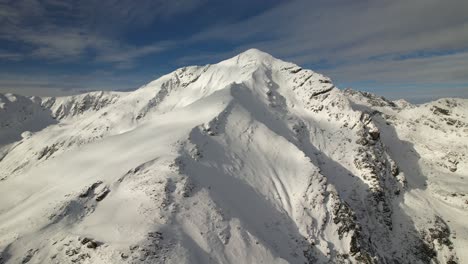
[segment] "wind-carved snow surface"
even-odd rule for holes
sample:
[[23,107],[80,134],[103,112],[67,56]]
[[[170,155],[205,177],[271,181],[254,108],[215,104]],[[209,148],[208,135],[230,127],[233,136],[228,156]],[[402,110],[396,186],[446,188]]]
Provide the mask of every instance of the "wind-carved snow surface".
[[28,98],[9,94],[0,96],[0,263],[467,263],[468,170],[468,100],[446,99],[418,106],[402,101],[392,102],[371,94],[335,88],[329,78],[291,63],[284,62],[258,50],[248,50],[240,55],[213,65],[186,67],[164,76],[133,92],[126,93],[100,92],[62,98]]

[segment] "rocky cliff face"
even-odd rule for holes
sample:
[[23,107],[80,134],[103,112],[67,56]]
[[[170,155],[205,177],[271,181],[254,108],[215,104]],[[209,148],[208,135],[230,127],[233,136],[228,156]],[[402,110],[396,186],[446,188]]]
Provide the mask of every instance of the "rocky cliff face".
[[[213,65],[186,67],[164,76],[133,92],[125,93],[94,93],[62,98],[25,98],[9,95],[1,97],[3,120],[12,120],[11,139],[1,146],[0,180],[0,263],[255,263],[462,263],[468,259],[463,249],[467,246],[468,230],[463,221],[468,215],[466,161],[468,150],[468,101],[460,99],[444,99],[423,105],[412,105],[403,101],[393,102],[368,93],[336,89],[329,78],[291,63],[283,62],[257,50],[248,50],[240,55]],[[12,97],[19,98],[17,105],[29,105],[34,120],[43,120],[37,129],[31,129],[21,120],[20,107],[11,108]]]

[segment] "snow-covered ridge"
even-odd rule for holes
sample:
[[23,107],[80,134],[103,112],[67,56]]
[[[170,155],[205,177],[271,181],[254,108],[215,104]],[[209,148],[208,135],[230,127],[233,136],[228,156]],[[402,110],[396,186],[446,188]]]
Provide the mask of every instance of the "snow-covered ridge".
[[54,97],[44,98],[41,103],[43,107],[51,110],[54,118],[59,119],[67,118],[76,116],[84,113],[90,111],[97,111],[107,106],[116,102],[123,93],[111,92],[104,92],[92,92],[73,96],[61,97]]
[[[168,74],[130,93],[98,92],[63,98],[28,98],[10,95],[0,97],[0,112],[12,125],[10,140],[0,147],[0,263],[262,263],[462,263],[468,261],[466,251],[468,232],[463,220],[467,217],[467,118],[468,100],[445,99],[419,106],[403,102],[393,102],[368,93],[338,90],[327,77],[253,49],[217,64],[185,67]],[[22,120],[24,113],[42,126],[33,128]]]
[[52,117],[51,112],[41,107],[40,102],[41,102],[40,98],[29,98],[22,96],[10,94],[0,94],[0,146],[8,144],[21,139],[21,133],[27,131],[38,131],[55,122]]

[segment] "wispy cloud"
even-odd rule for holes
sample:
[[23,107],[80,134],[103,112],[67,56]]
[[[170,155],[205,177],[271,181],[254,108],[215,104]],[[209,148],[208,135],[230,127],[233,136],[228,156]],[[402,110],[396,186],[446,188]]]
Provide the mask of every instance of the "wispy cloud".
[[1,51],[0,49],[0,60],[4,60],[17,61],[22,59],[23,57],[24,56],[20,53],[15,52]]
[[[227,41],[236,44],[236,52],[252,47],[256,47],[287,60],[315,67],[341,82],[354,83],[372,80],[378,85],[399,84],[405,86],[418,83],[424,85],[431,82],[440,84],[439,89],[443,89],[445,83],[467,83],[468,69],[467,57],[468,41],[468,21],[466,17],[468,2],[463,0],[439,1],[435,0],[353,1],[340,0],[334,1],[321,0],[317,1],[298,0],[288,2],[249,19],[228,25],[216,26],[194,35],[191,40],[196,42],[219,41]],[[427,54],[419,58],[413,54]],[[207,54],[213,58],[217,55]]]
[[108,0],[96,1],[86,0],[80,1],[34,0],[0,1],[0,38],[23,46],[22,56],[14,56],[6,51],[0,58],[4,60],[16,60],[34,58],[63,61],[75,60],[91,54],[96,62],[104,62],[111,63],[120,68],[132,66],[135,59],[149,54],[161,52],[169,47],[168,41],[162,41],[155,43],[135,46],[126,42],[119,34],[123,34],[133,26],[143,26],[151,23],[158,17],[163,18],[178,13],[188,12],[205,1],[200,0],[196,1],[181,0],[175,1],[156,1],[142,0],[136,5],[134,1],[120,0]]
[[331,70],[327,70],[329,74],[340,76],[341,80],[346,80],[350,82],[362,80],[372,80],[378,83],[397,83],[401,82],[408,83],[413,83],[418,82],[428,84],[461,83],[468,83],[468,52],[462,52],[453,54],[423,58],[416,58],[401,60],[366,61],[339,66]]
[[306,56],[303,61],[309,61],[311,53],[314,57],[341,58],[369,57],[389,53],[396,53],[429,49],[457,49],[467,47],[468,39],[468,22],[465,17],[468,9],[468,2],[461,0],[444,1],[426,0],[405,1],[401,0],[389,1],[346,1],[342,0],[334,1],[309,1],[299,0],[288,2],[271,10],[247,20],[227,26],[213,27],[194,36],[194,40],[222,39],[234,41],[241,43],[247,41],[249,46],[254,45],[269,51],[280,56],[294,56],[298,59],[301,54]]
[[117,73],[110,71],[97,70],[87,73],[55,74],[46,74],[42,73],[28,74],[14,74],[10,73],[0,74],[0,93],[5,93],[9,92],[26,95],[49,96],[67,95],[98,90],[107,90],[122,91],[133,90],[160,76],[157,75],[148,76],[135,73]]
[[101,62],[106,62],[115,63],[118,67],[122,68],[131,67],[133,60],[151,54],[162,52],[166,50],[174,44],[170,42],[162,42],[157,44],[149,45],[138,47],[132,47],[128,46],[124,47],[108,47],[106,51],[107,52],[103,52],[96,57],[96,61]]
[[189,55],[184,56],[180,57],[176,60],[176,64],[180,66],[198,64],[200,64],[201,61],[211,63],[216,63],[220,61],[234,56],[240,52],[236,51],[228,51],[226,52],[216,52],[218,53],[213,52]]

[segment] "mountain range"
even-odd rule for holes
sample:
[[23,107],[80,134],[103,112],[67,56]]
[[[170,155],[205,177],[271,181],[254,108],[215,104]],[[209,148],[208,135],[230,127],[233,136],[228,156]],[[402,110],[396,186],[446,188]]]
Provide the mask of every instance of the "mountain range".
[[330,78],[292,63],[282,61],[255,48],[216,64],[181,68],[131,92],[96,92],[64,97],[28,97],[11,94],[0,94],[0,263],[448,263],[468,263],[468,108],[468,99],[448,98],[417,105],[402,100],[392,101],[370,93],[336,88]]

